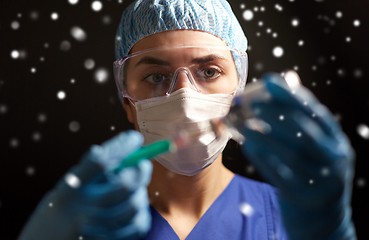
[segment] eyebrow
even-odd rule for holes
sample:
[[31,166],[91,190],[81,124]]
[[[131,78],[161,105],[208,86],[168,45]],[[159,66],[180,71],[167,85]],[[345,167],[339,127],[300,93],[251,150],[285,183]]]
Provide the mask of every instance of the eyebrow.
[[162,60],[152,57],[146,57],[142,58],[139,62],[135,64],[135,68],[136,67],[141,64],[152,64],[157,65],[168,66],[170,65],[169,62]]
[[[135,67],[142,64],[149,64],[165,66],[169,66],[171,64],[168,62],[157,58],[146,56],[148,57],[143,57],[139,62],[135,64]],[[196,58],[191,61],[191,64],[201,64],[213,61],[216,59],[225,60],[223,61],[228,61],[224,56],[213,54],[202,57]]]
[[200,64],[210,62],[216,59],[218,59],[226,61],[228,60],[223,56],[214,54],[210,54],[212,55],[203,56],[205,57],[196,58],[191,61],[192,64]]

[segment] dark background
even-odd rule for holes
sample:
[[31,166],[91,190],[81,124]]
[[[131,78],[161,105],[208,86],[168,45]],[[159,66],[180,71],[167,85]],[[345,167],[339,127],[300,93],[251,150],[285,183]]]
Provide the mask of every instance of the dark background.
[[[95,12],[91,7],[92,1],[80,1],[74,5],[65,0],[56,1],[36,0],[31,1],[11,0],[1,0],[0,5],[0,239],[14,239],[42,197],[70,167],[78,162],[81,156],[91,144],[98,144],[131,127],[125,117],[125,113],[118,100],[111,69],[114,58],[114,36],[123,10],[131,1],[101,1],[103,8]],[[246,0],[230,2],[248,38],[251,47],[248,51],[250,60],[248,81],[258,78],[264,73],[270,71],[282,72],[288,69],[297,69],[303,82],[334,114],[351,140],[357,154],[352,204],[354,221],[360,239],[367,239],[365,218],[368,214],[367,181],[368,173],[367,154],[369,133],[362,130],[369,125],[368,66],[368,18],[369,1],[363,0]],[[224,163],[232,170],[245,176],[260,180],[257,174],[241,154],[237,145],[231,141],[225,151]],[[84,30],[88,37],[83,41],[77,40],[69,33],[75,25]],[[97,81],[94,74],[101,69],[109,75],[104,81]],[[272,50],[277,46],[283,47],[284,53],[281,57],[275,57]],[[244,20],[243,12],[250,9],[255,15],[251,20]],[[96,63],[92,69],[86,69],[85,62],[89,58]],[[64,99],[57,98],[58,91],[64,91],[66,95]],[[52,12],[58,13],[58,20],[51,19]],[[299,21],[298,27],[291,24],[294,18]],[[11,57],[14,50],[19,52],[18,58]],[[360,26],[353,25],[355,20],[360,20]],[[300,40],[304,41],[303,47],[297,44]]]

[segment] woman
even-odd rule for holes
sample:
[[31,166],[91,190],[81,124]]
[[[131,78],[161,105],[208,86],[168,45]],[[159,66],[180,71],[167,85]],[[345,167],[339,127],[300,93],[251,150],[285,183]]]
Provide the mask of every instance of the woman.
[[[247,141],[243,146],[244,151],[263,176],[280,189],[278,201],[274,188],[267,184],[258,182],[236,175],[222,165],[222,152],[231,136],[229,132],[218,137],[212,132],[209,121],[225,116],[228,112],[234,96],[242,92],[246,82],[247,60],[246,54],[247,40],[228,3],[222,0],[200,1],[169,1],[149,0],[133,2],[124,12],[117,32],[114,71],[119,92],[128,119],[142,135],[132,131],[123,133],[99,146],[93,146],[80,163],[67,174],[50,194],[46,196],[22,233],[21,239],[137,239],[251,239],[355,239],[355,232],[352,224],[349,200],[351,195],[353,151],[348,141],[331,115],[306,89],[300,88],[297,95],[292,94],[277,75],[268,75],[263,88],[271,95],[271,100],[251,103],[253,113],[272,127],[272,133],[262,134],[245,127],[239,129],[246,137]],[[117,174],[107,174],[124,158],[143,144],[148,144],[166,137],[172,137],[184,131],[189,135],[191,141],[174,152],[155,157],[155,161],[143,161],[135,167],[127,167]],[[319,185],[308,184],[312,177]],[[286,121],[277,120],[282,112]],[[301,102],[300,97],[309,104]]]

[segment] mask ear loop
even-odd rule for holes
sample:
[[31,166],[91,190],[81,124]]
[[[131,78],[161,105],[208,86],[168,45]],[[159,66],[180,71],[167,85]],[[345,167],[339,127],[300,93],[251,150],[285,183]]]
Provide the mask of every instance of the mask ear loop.
[[129,98],[128,97],[128,101],[135,107],[136,107],[134,102]]

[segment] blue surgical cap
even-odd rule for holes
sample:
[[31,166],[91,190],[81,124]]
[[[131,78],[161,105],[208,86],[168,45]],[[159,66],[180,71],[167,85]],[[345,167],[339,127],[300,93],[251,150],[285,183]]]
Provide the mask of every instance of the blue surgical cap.
[[127,55],[136,42],[144,38],[153,34],[165,31],[183,29],[197,30],[209,33],[222,39],[228,46],[241,51],[246,51],[247,47],[247,40],[241,27],[228,2],[224,0],[136,0],[127,7],[123,13],[116,35],[115,46],[115,55],[116,59],[120,59]]

